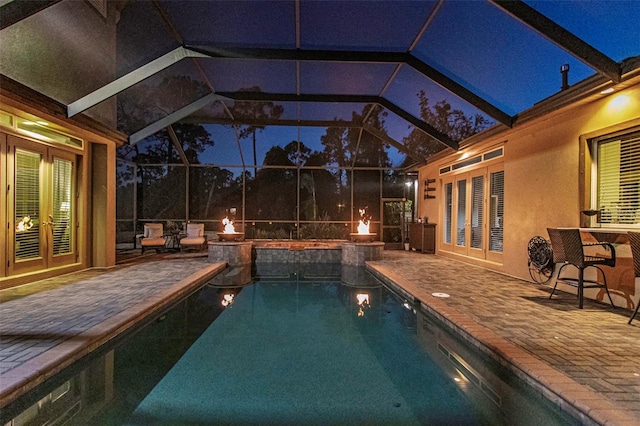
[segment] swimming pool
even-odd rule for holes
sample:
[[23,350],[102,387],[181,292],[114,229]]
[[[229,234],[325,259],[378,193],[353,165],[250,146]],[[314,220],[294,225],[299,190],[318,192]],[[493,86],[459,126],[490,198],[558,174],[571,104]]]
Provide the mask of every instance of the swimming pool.
[[53,406],[66,398],[64,413],[76,424],[340,424],[571,424],[556,409],[530,393],[520,381],[464,344],[432,318],[394,294],[363,269],[336,265],[307,265],[300,269],[287,265],[270,265],[257,268],[258,279],[247,286],[247,268],[230,270],[189,299],[115,348],[106,350],[72,378],[63,378],[37,400]]

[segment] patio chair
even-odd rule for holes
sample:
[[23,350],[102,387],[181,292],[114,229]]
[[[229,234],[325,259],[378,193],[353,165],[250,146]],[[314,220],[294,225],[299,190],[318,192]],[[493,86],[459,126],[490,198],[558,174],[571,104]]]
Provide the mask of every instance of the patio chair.
[[[634,271],[635,279],[637,282],[640,277],[640,232],[628,232],[627,234],[629,238],[632,254],[634,266]],[[629,325],[633,320],[638,312],[638,308],[640,305],[640,300],[638,300],[635,310],[628,322]]]
[[[552,297],[559,282],[576,287],[578,291],[579,308],[583,309],[583,292],[584,288],[604,288],[610,300],[612,307],[615,307],[608,289],[605,273],[599,265],[614,267],[616,262],[615,249],[611,243],[605,242],[583,243],[581,238],[579,229],[575,228],[569,229],[548,228],[548,232],[552,245],[554,263],[562,264],[559,270],[554,287],[549,297]],[[611,257],[607,257],[596,255],[585,255],[584,248],[591,246],[600,246],[611,253]],[[584,271],[589,267],[593,267],[599,270],[602,274],[603,279],[600,283],[597,278],[593,280],[584,278]],[[578,269],[578,277],[562,277],[561,274],[565,267],[571,265]]]
[[204,232],[204,224],[200,223],[188,223],[186,226],[186,236],[180,239],[180,242],[179,242],[181,250],[191,249],[202,250],[206,248],[207,238]]
[[141,246],[142,254],[144,254],[145,250],[153,248],[157,251],[162,248],[165,248],[166,241],[164,237],[163,225],[160,223],[150,223],[144,225],[144,232],[140,242]]

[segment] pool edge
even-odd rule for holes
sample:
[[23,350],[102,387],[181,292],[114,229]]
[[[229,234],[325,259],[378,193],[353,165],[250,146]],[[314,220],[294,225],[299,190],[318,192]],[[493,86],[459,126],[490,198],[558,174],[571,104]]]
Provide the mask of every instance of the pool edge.
[[562,372],[549,365],[475,320],[399,276],[386,267],[367,261],[366,269],[409,299],[419,303],[422,309],[437,317],[449,326],[459,336],[507,368],[523,380],[544,397],[569,414],[582,424],[606,425],[638,425],[638,419],[621,406],[576,381]]
[[223,271],[228,265],[224,262],[218,262],[207,265],[196,272],[184,278],[165,289],[116,314],[105,321],[85,330],[77,335],[64,340],[54,347],[2,375],[0,382],[0,408],[4,407],[87,355],[131,328],[146,318],[165,309],[192,292],[205,285],[209,280]]

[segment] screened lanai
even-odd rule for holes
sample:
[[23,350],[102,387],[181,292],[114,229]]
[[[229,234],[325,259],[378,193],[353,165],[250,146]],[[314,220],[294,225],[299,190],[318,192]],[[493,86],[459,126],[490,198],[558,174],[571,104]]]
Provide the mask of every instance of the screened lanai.
[[454,1],[105,1],[13,1],[0,2],[2,20],[0,70],[4,78],[19,83],[60,103],[69,119],[82,115],[123,133],[126,140],[117,150],[117,242],[129,244],[145,222],[204,222],[208,230],[219,230],[221,218],[231,217],[250,238],[343,238],[353,230],[362,208],[372,217],[373,228],[384,242],[401,242],[405,235],[404,220],[415,220],[415,206],[429,195],[418,191],[416,168],[433,158],[456,150],[475,134],[508,128],[622,82],[640,48],[637,30],[640,2]]

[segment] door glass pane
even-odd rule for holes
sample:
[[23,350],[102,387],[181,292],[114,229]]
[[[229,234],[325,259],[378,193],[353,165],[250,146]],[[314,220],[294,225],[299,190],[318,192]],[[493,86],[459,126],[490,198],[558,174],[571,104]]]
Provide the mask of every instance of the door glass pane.
[[53,255],[72,253],[71,240],[71,235],[72,189],[72,179],[73,165],[71,161],[58,158],[54,158],[53,167]]
[[40,257],[40,173],[41,154],[16,149],[15,182],[15,260],[21,260],[32,259]]
[[445,200],[444,223],[444,233],[443,237],[444,243],[451,244],[452,218],[452,190],[453,184],[448,182],[445,186],[444,194]]
[[490,182],[490,191],[491,195],[490,206],[490,232],[489,251],[503,252],[503,224],[504,202],[504,171],[491,173]]
[[456,224],[457,228],[456,239],[456,244],[459,246],[465,246],[465,237],[466,239],[465,231],[466,209],[466,180],[462,180],[457,182],[457,192],[458,190],[457,199],[457,219]]
[[383,242],[396,243],[402,243],[402,219],[403,211],[405,207],[405,203],[401,201],[384,201],[383,206]]
[[483,210],[484,188],[484,176],[476,176],[472,178],[472,200],[471,223],[471,248],[482,249],[483,231]]

